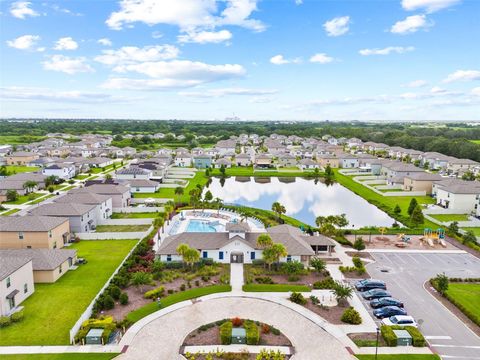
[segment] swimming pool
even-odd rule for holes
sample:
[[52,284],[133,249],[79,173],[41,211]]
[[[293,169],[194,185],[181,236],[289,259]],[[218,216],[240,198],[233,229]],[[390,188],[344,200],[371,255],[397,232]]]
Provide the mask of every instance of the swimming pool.
[[216,232],[215,226],[211,226],[207,220],[197,220],[191,219],[193,220],[190,220],[187,227],[186,232]]

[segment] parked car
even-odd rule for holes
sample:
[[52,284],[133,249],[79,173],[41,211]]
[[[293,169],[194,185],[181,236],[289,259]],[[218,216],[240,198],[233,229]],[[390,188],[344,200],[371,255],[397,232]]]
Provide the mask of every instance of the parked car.
[[402,308],[395,306],[387,306],[380,308],[373,311],[374,316],[380,319],[398,315],[407,315],[407,312]]
[[386,318],[382,319],[382,323],[383,325],[392,326],[410,326],[417,327],[417,323],[415,321],[413,317],[405,315],[396,315]]
[[381,289],[373,289],[364,292],[361,294],[364,299],[369,300],[385,297],[391,297],[391,295],[388,291]]
[[387,306],[396,306],[402,308],[404,307],[404,304],[400,301],[394,298],[388,297],[383,297],[385,298],[381,298],[375,299],[370,302],[370,306],[375,309],[380,308]]
[[385,282],[379,280],[369,279],[364,279],[355,283],[355,288],[359,291],[365,291],[373,289],[382,289],[386,290],[386,286]]

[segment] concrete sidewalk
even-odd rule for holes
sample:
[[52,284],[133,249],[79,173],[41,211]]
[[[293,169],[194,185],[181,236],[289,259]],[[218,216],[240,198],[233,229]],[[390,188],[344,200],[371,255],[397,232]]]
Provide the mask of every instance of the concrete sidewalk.
[[244,284],[244,272],[243,263],[231,263],[230,266],[230,284],[232,287],[232,292],[242,292],[242,288]]

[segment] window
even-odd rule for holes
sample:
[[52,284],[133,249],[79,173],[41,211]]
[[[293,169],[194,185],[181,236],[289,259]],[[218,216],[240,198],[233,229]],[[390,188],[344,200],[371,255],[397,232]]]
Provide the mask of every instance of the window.
[[6,286],[8,289],[11,285],[11,279],[9,276],[6,281]]
[[57,244],[55,241],[53,244],[53,249],[56,249],[57,248]]
[[171,262],[172,260],[172,256],[173,255],[169,254],[167,256],[167,262]]
[[23,232],[19,232],[18,235],[19,239],[22,240],[24,239],[24,233]]
[[287,255],[286,261],[289,262],[293,261],[292,260],[291,255]]
[[24,285],[24,293],[27,293],[28,291],[28,285],[26,282]]
[[52,238],[52,231],[50,231],[52,230],[48,231],[48,237],[51,238]]
[[202,253],[202,257],[205,258],[209,257],[208,256],[208,252],[207,251],[203,251]]
[[62,265],[60,265],[59,268],[59,273],[61,274],[63,270],[62,269]]
[[221,251],[219,253],[219,260],[223,260],[224,258],[224,253],[225,252]]
[[253,250],[250,254],[250,258],[251,260],[255,260],[256,256],[255,250],[254,252]]

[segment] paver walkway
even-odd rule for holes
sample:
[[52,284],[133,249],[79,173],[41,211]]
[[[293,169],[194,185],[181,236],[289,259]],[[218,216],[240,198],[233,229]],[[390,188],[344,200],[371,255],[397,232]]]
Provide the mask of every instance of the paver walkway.
[[243,263],[234,263],[230,264],[230,284],[232,287],[232,291],[235,292],[241,292],[244,284],[244,272]]

